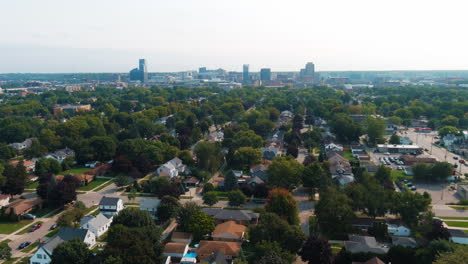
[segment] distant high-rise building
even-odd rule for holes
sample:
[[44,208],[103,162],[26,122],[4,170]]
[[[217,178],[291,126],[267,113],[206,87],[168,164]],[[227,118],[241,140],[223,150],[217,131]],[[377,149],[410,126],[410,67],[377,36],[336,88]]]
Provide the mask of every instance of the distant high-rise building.
[[300,78],[302,82],[307,83],[313,84],[314,83],[315,75],[315,65],[311,62],[310,62],[306,64],[305,68],[300,70]]
[[260,80],[266,82],[271,81],[271,69],[269,68],[262,68],[260,71]]
[[200,74],[205,73],[207,72],[207,68],[205,67],[201,67],[200,66],[199,71]]
[[147,71],[146,60],[144,59],[140,59],[139,62],[139,68],[135,68],[130,71],[130,81],[139,81],[142,83],[146,83],[148,80],[148,75]]
[[246,84],[250,83],[249,72],[249,66],[248,64],[244,64],[243,67],[243,83]]

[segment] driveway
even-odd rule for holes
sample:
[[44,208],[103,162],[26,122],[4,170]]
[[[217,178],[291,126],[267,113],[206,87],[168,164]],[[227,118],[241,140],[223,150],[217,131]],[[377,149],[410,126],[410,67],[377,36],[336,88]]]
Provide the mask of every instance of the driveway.
[[302,187],[300,187],[293,191],[294,198],[295,198],[298,204],[299,210],[299,217],[301,228],[308,237],[309,233],[309,217],[313,215],[314,215],[314,206],[313,202],[309,200],[309,190],[301,186]]

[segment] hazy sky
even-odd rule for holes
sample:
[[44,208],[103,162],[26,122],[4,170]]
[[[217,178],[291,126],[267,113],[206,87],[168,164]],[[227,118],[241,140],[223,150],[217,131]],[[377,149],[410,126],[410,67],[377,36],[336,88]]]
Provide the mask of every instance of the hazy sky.
[[235,0],[20,0],[2,0],[0,4],[0,72],[125,72],[136,66],[139,58],[147,58],[149,71],[178,71],[196,69],[201,66],[241,71],[243,63],[250,63],[252,71],[268,66],[274,71],[296,71],[309,61],[314,61],[317,70],[446,70],[455,69],[468,70],[468,0],[462,0]]

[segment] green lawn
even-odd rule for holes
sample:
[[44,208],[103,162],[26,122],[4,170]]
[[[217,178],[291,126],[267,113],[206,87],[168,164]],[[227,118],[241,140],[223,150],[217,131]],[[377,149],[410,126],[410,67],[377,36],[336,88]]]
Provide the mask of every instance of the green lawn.
[[442,217],[438,217],[444,220],[467,220],[468,222],[468,217],[448,217],[440,216]]
[[344,151],[344,158],[348,159],[349,160],[354,160],[355,158],[353,156],[351,151]]
[[78,190],[83,191],[89,191],[95,188],[108,181],[110,180],[103,178],[95,178],[94,180],[87,185],[83,186],[78,188]]
[[457,210],[468,210],[468,206],[457,206],[452,205],[448,206],[450,207]]
[[47,234],[46,235],[47,238],[49,238],[53,236],[58,233],[58,232],[60,229],[59,227],[57,228],[56,229],[51,231]]
[[24,189],[36,189],[39,185],[39,181],[36,181],[31,183]]
[[445,221],[445,223],[449,226],[453,227],[457,227],[468,228],[468,222],[454,221]]
[[92,170],[89,168],[72,168],[74,169],[67,170],[60,173],[60,175],[75,174],[82,174],[87,171]]
[[99,207],[97,205],[93,205],[95,206],[92,206],[86,209],[85,211],[85,215],[90,213],[92,211],[96,209],[97,208]]
[[32,223],[34,221],[30,220],[13,221],[7,220],[0,220],[0,234],[10,234],[22,228],[27,225]]
[[39,242],[36,241],[25,248],[21,250],[21,252],[28,253],[32,251],[34,249],[39,245]]
[[103,184],[97,188],[96,187],[95,191],[99,191],[112,184],[113,182],[113,180],[109,180],[109,181]]
[[20,259],[18,258],[11,258],[3,262],[3,264],[12,264],[16,262],[16,260]]
[[49,215],[48,218],[53,216],[60,212],[62,210],[57,210],[59,208],[52,208],[47,207],[39,209],[35,209],[30,213],[32,214],[39,218],[43,217],[48,214],[54,211],[55,210],[56,210],[58,211],[53,214]]

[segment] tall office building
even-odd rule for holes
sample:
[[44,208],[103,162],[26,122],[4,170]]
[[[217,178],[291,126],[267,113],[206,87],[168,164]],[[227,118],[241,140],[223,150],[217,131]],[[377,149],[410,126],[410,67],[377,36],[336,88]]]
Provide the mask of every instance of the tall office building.
[[271,81],[271,69],[269,68],[262,68],[260,71],[260,80],[264,82],[268,82]]
[[148,80],[148,75],[147,71],[146,60],[144,59],[140,59],[139,62],[139,67],[137,68],[132,69],[130,72],[130,81],[139,81],[142,83],[146,83]]
[[243,84],[246,84],[250,83],[249,72],[249,66],[248,64],[244,64],[243,67]]
[[308,62],[310,63],[307,63],[304,69],[301,69],[300,74],[300,78],[302,82],[306,83],[313,84],[315,80],[315,66],[312,62]]
[[201,67],[200,66],[199,71],[200,74],[205,73],[207,72],[207,68],[205,67]]

